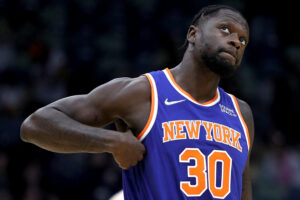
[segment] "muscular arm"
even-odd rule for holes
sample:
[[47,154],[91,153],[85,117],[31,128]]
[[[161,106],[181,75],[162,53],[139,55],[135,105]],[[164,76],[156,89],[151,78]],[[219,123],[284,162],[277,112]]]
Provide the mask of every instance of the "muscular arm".
[[[127,168],[142,159],[142,155],[145,150],[143,145],[134,136],[130,130],[131,129],[139,130],[146,122],[146,117],[141,117],[142,114],[146,116],[150,109],[150,86],[145,77],[139,77],[134,79],[126,78],[116,79],[98,87],[86,95],[78,95],[65,98],[57,101],[39,109],[28,117],[23,123],[21,127],[21,137],[23,141],[29,142],[47,150],[62,153],[70,153],[83,152],[94,153],[109,152],[113,154],[116,160],[122,168]],[[127,131],[123,132],[108,130],[100,128],[114,121],[122,124],[129,128]],[[124,157],[128,157],[133,157],[133,161],[123,161]],[[141,118],[135,119],[135,114]]]
[[243,174],[243,181],[242,196],[242,200],[252,200],[252,189],[250,173],[250,157],[254,139],[254,123],[251,109],[247,103],[243,101],[238,99],[238,103],[242,114],[246,124],[248,128],[250,140],[250,149],[248,155],[247,161]]

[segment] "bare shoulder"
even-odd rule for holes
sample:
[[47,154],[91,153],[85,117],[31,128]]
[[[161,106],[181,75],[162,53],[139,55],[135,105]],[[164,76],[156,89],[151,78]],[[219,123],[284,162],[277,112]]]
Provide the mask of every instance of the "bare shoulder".
[[148,89],[147,88],[148,86],[150,92],[150,86],[145,76],[138,76],[140,77],[132,78],[126,77],[116,78],[112,80],[97,87],[88,94],[93,95],[97,95],[99,90],[100,91],[102,92],[108,90],[112,92],[116,91],[121,92],[129,92],[127,91],[134,92],[142,92]]
[[242,115],[249,130],[250,137],[251,143],[251,148],[253,143],[254,137],[254,121],[252,111],[248,103],[242,100],[237,98],[237,101]]
[[89,93],[88,96],[93,96],[92,99],[97,99],[100,105],[108,105],[103,108],[107,108],[109,113],[115,113],[112,111],[118,111],[119,113],[127,110],[134,106],[149,100],[151,96],[151,87],[146,77],[144,76],[140,76],[135,78],[130,78],[124,77],[115,79],[105,84],[98,87]]
[[124,96],[124,98],[133,96],[137,98],[139,96],[143,98],[147,98],[150,97],[151,92],[150,94],[151,88],[149,82],[145,76],[138,76],[140,77],[132,78],[126,78],[128,77],[118,78],[111,81],[111,84],[114,85],[114,90],[116,90],[119,94],[120,96]]
[[[118,78],[113,80],[101,86],[100,86],[90,93],[91,95],[95,94],[96,95],[103,95],[103,93],[108,95],[112,98],[108,99],[111,101],[119,101],[123,103],[121,104],[125,104],[141,100],[142,99],[147,99],[150,97],[151,93],[150,94],[151,89],[150,85],[146,77],[144,76],[138,76],[140,77],[132,78],[126,78],[128,77]],[[100,91],[102,92],[97,92]]]
[[95,92],[101,95],[106,94],[106,98],[102,98],[103,102],[101,104],[102,111],[100,112],[108,116],[115,121],[122,121],[122,123],[133,130],[134,134],[138,134],[142,130],[146,123],[151,109],[151,86],[146,76],[142,76],[135,78],[119,78],[111,81],[112,87],[110,86],[106,87],[105,92]]

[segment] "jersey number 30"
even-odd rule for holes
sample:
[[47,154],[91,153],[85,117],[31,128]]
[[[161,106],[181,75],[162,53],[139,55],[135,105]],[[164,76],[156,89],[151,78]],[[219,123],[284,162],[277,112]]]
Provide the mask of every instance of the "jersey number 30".
[[[207,160],[208,165],[206,165],[206,159],[204,154],[197,148],[185,148],[182,152],[179,157],[179,161],[182,163],[188,163],[192,160],[194,160],[196,165],[187,167],[187,173],[188,177],[192,177],[196,180],[195,184],[191,184],[191,182],[187,181],[181,181],[180,186],[181,190],[189,197],[201,196],[208,188],[211,194],[215,198],[219,198],[224,199],[230,192],[231,174],[232,160],[230,156],[224,151],[214,150],[208,155]],[[221,182],[220,186],[217,186],[217,164],[219,161],[222,165]],[[207,171],[206,166],[209,166]]]

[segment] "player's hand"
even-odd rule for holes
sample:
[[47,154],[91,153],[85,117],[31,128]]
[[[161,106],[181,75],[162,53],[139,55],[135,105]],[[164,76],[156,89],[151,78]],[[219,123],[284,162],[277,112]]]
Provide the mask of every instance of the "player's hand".
[[143,154],[144,154],[146,150],[144,146],[134,135],[130,129],[129,128],[126,132],[120,133],[120,137],[119,137],[118,141],[113,149],[112,153],[115,160],[122,169],[127,169],[131,167],[131,166],[135,166],[137,163],[143,159]]

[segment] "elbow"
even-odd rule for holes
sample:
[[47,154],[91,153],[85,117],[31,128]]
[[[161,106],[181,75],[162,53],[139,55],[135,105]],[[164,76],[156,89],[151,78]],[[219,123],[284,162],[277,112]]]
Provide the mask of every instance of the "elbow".
[[29,117],[25,119],[21,126],[20,131],[20,136],[21,140],[25,142],[29,142],[31,137],[30,134],[31,119],[31,116],[29,116]]
[[47,119],[51,118],[51,109],[50,110],[47,108],[41,108],[36,111],[24,120],[20,128],[20,139],[25,142],[34,143],[36,143],[40,138],[43,132],[43,130],[47,124],[45,121],[47,121]]
[[20,137],[22,141],[27,142],[32,142],[38,135],[40,129],[38,128],[41,126],[40,123],[42,116],[41,111],[43,111],[43,109],[39,109],[24,120],[20,128]]

